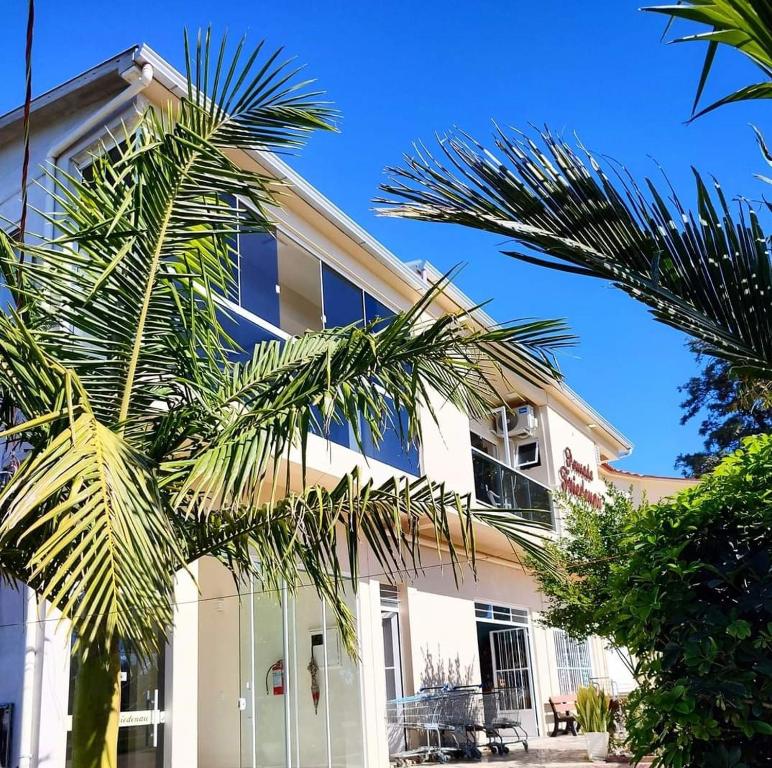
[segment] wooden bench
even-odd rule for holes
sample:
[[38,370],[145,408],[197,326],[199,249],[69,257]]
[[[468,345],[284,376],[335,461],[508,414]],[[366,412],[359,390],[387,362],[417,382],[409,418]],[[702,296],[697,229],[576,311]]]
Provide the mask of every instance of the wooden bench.
[[[576,700],[575,695],[550,697],[549,702],[554,718],[553,732],[549,735],[553,737],[560,735],[572,734],[573,736],[577,736],[575,716],[572,713],[575,708]],[[565,728],[561,731],[559,727],[561,723],[565,723]]]

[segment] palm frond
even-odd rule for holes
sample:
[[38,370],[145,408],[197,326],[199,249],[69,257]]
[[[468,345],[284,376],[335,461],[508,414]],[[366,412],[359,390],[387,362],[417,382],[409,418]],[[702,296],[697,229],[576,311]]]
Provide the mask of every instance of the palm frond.
[[[472,509],[469,498],[447,490],[443,485],[434,485],[427,479],[394,478],[379,486],[364,480],[356,469],[331,489],[316,485],[288,495],[279,501],[240,511],[212,513],[204,522],[182,517],[178,522],[188,544],[187,557],[190,562],[204,555],[213,555],[235,572],[253,572],[264,587],[276,589],[284,582],[292,589],[309,582],[333,608],[351,653],[356,651],[355,637],[345,596],[347,586],[356,591],[362,548],[366,543],[384,578],[397,579],[422,572],[422,549],[433,548],[446,558],[447,566],[457,580],[466,566],[475,571],[474,522],[481,521],[504,533],[514,546],[541,560],[550,557],[541,546],[547,527],[515,517],[512,513]],[[347,559],[341,563],[340,552],[347,552]]]
[[[678,38],[673,42],[707,42],[707,50],[692,110],[692,118],[703,115],[725,104],[744,100],[772,98],[772,22],[772,7],[768,0],[687,0],[674,4],[647,7],[642,10],[668,15],[672,19],[681,19],[711,27],[710,31],[686,35]],[[760,68],[765,77],[765,81],[744,87],[712,103],[698,112],[698,106],[719,45],[733,48],[745,56]]]
[[348,423],[361,449],[363,424],[378,443],[382,438],[388,413],[404,411],[408,420],[404,443],[421,441],[421,409],[435,417],[432,393],[474,418],[483,418],[500,399],[494,380],[502,372],[497,359],[512,365],[512,359],[518,352],[543,379],[559,376],[552,357],[553,351],[573,341],[560,321],[525,322],[492,330],[474,330],[469,313],[463,312],[431,321],[423,319],[424,311],[442,288],[442,283],[431,290],[411,310],[395,316],[381,331],[355,326],[309,334],[282,342],[270,342],[256,346],[250,363],[233,365],[216,402],[212,403],[213,421],[222,427],[209,448],[189,458],[166,463],[168,487],[176,487],[176,505],[200,516],[216,509],[258,504],[265,478],[289,446],[298,445],[304,467],[308,432],[325,433],[331,422]]
[[24,568],[24,581],[35,588],[69,619],[83,647],[115,635],[129,639],[144,653],[155,647],[170,624],[174,571],[184,564],[150,469],[121,437],[100,423],[87,411],[82,411],[41,450],[30,453],[0,493],[0,550],[13,546],[31,552]]
[[[38,341],[77,372],[88,390],[96,413],[104,423],[135,424],[166,409],[169,398],[182,396],[175,380],[213,374],[220,362],[222,331],[216,319],[214,295],[228,293],[232,271],[230,239],[238,232],[271,228],[266,212],[277,183],[259,172],[244,169],[233,158],[233,150],[296,148],[310,130],[330,127],[331,110],[275,54],[263,57],[261,44],[243,60],[244,40],[228,63],[225,40],[215,47],[208,31],[188,57],[191,88],[178,107],[162,115],[149,109],[132,132],[116,137],[118,149],[94,159],[90,180],[81,180],[60,173],[55,180],[58,214],[51,219],[59,235],[53,243],[24,248],[32,258],[23,268],[36,293],[45,295],[51,313],[78,331],[74,333],[49,333]],[[252,205],[235,205],[236,194]]]
[[[392,179],[381,187],[391,198],[378,200],[383,215],[459,224],[499,234],[548,257],[536,262],[551,268],[605,278],[648,306],[657,319],[703,341],[713,355],[729,360],[735,368],[763,378],[772,378],[772,323],[769,310],[772,293],[769,242],[753,209],[741,201],[733,211],[717,182],[712,193],[696,170],[697,213],[689,213],[671,189],[665,195],[648,179],[645,192],[622,170],[615,182],[589,152],[585,162],[570,146],[547,131],[541,133],[542,145],[525,135],[510,136],[499,130],[495,138],[501,159],[464,134],[453,134],[440,141],[442,156],[435,157],[423,147],[405,159],[405,167],[388,169]],[[507,249],[506,254],[531,262],[535,256]]]

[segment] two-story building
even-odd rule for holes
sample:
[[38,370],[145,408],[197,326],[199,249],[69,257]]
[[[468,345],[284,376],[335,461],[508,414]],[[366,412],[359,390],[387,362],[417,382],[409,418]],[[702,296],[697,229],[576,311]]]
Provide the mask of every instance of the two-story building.
[[[213,560],[204,559],[177,582],[175,626],[165,655],[149,666],[124,657],[119,766],[138,768],[254,768],[271,766],[384,767],[404,736],[386,728],[387,702],[432,686],[477,684],[516,687],[523,726],[532,736],[548,732],[548,696],[573,692],[579,684],[609,677],[606,649],[598,638],[580,644],[538,622],[544,602],[533,579],[502,535],[479,525],[477,579],[468,573],[458,588],[428,530],[422,573],[390,586],[374,559],[364,553],[357,590],[349,596],[358,624],[359,659],[348,657],[324,604],[307,585],[275,595],[248,584],[237,590],[229,574]],[[404,450],[396,434],[359,452],[347,429],[334,429],[329,442],[312,435],[307,465],[311,481],[331,482],[356,465],[379,481],[396,473],[425,474],[488,505],[525,510],[561,531],[561,511],[552,498],[556,489],[598,504],[603,492],[602,465],[631,453],[631,443],[566,385],[536,386],[513,367],[500,382],[506,396],[486,420],[474,422],[438,401],[439,427],[426,415],[421,449]],[[276,156],[244,151],[239,161],[289,182],[271,234],[241,237],[238,302],[230,303],[234,337],[246,348],[258,341],[367,319],[410,307],[438,276],[429,263],[403,263]],[[69,630],[27,589],[0,591],[0,766],[63,768],[68,764],[72,678]],[[139,110],[172,102],[185,92],[184,77],[144,44],[125,51],[33,101],[31,169],[42,186],[31,185],[30,205],[46,209],[42,165],[83,174],[92,154],[121,122],[130,123]],[[22,115],[18,109],[0,118],[0,216],[13,223],[19,216]],[[435,316],[474,304],[453,286],[430,307]],[[310,659],[318,666],[319,701],[312,700]],[[495,322],[477,309],[475,319],[484,327]]]

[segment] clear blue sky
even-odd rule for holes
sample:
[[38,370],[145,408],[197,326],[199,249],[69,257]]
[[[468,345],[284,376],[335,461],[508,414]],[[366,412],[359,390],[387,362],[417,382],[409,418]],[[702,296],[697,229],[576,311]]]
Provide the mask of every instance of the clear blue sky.
[[[468,264],[457,282],[475,300],[494,299],[489,311],[501,321],[527,316],[566,317],[582,342],[560,360],[569,384],[635,442],[635,452],[620,465],[635,472],[670,473],[676,454],[701,446],[696,424],[680,427],[677,387],[696,371],[681,334],[654,323],[640,306],[607,285],[522,264],[497,254],[498,238],[446,226],[376,218],[370,209],[385,165],[397,163],[413,141],[457,125],[487,141],[491,119],[517,127],[546,124],[567,136],[575,132],[589,148],[624,162],[638,177],[657,172],[651,157],[663,166],[685,200],[693,200],[690,164],[719,177],[728,194],[758,197],[765,191],[752,173],[765,171],[748,126],[752,121],[771,133],[764,104],[736,105],[685,126],[703,54],[697,45],[666,46],[659,42],[664,20],[638,11],[638,0],[539,0],[478,0],[474,2],[335,0],[207,0],[167,0],[144,3],[38,0],[34,81],[36,95],[136,42],[146,42],[175,65],[181,65],[181,31],[207,24],[282,46],[302,60],[343,113],[340,135],[318,135],[292,165],[404,260],[427,258],[443,270],[463,261]],[[25,0],[6,0],[0,30],[0,65],[4,74],[0,113],[22,102]],[[752,68],[731,52],[720,56],[707,95],[721,95],[756,75]]]

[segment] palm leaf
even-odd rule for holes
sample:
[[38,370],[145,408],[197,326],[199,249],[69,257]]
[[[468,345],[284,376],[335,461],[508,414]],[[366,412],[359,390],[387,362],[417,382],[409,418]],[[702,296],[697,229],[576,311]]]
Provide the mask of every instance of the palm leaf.
[[407,415],[407,430],[403,442],[419,442],[421,437],[421,408],[437,419],[432,404],[434,394],[468,415],[482,419],[501,398],[495,387],[495,377],[502,374],[499,359],[512,366],[510,357],[519,353],[543,379],[559,376],[551,357],[555,350],[573,341],[560,321],[530,322],[481,331],[471,328],[469,313],[464,312],[431,321],[423,320],[425,309],[443,287],[440,283],[409,311],[395,316],[384,329],[350,327],[308,334],[282,342],[270,342],[256,346],[250,363],[233,365],[216,400],[212,402],[212,421],[222,426],[208,448],[193,456],[167,462],[165,487],[176,488],[175,505],[199,516],[216,509],[258,504],[263,497],[265,477],[275,477],[280,458],[293,444],[300,449],[300,461],[304,468],[307,434],[314,429],[324,434],[332,421],[349,424],[361,449],[361,425],[366,424],[375,441],[379,442],[387,425],[383,414],[403,410]]
[[[211,38],[208,32],[188,58],[191,86],[178,108],[161,115],[149,110],[131,133],[125,132],[116,151],[96,159],[88,182],[61,174],[56,178],[58,213],[52,221],[60,235],[54,243],[24,249],[35,258],[23,268],[58,318],[78,330],[77,334],[52,332],[39,340],[56,357],[67,360],[84,382],[99,418],[106,423],[137,424],[166,410],[170,398],[182,396],[174,380],[216,376],[222,331],[215,319],[214,295],[228,292],[232,267],[229,240],[235,232],[270,228],[265,209],[273,200],[274,181],[254,171],[244,169],[232,158],[233,150],[295,148],[310,130],[329,126],[330,109],[274,54],[262,60],[261,44],[242,63],[243,40],[228,65],[223,38],[215,62],[210,59]],[[235,194],[250,202],[252,207],[234,204]],[[213,88],[208,96],[200,88]]]
[[[711,27],[711,31],[686,35],[678,38],[673,42],[706,42],[708,46],[692,111],[692,118],[705,114],[727,103],[751,99],[772,98],[772,41],[772,5],[766,0],[690,0],[676,4],[647,7],[642,10],[665,14],[670,17],[694,22]],[[767,81],[744,87],[714,102],[697,113],[697,108],[714,61],[716,51],[719,44],[733,48],[743,54],[761,69]]]
[[387,205],[379,211],[384,215],[460,224],[509,237],[517,243],[549,257],[544,259],[518,251],[505,250],[506,254],[553,268],[607,279],[650,308],[656,318],[703,341],[712,354],[729,360],[736,369],[763,378],[772,378],[772,324],[769,311],[772,286],[768,240],[753,208],[741,202],[733,210],[716,182],[712,195],[696,170],[697,214],[690,214],[671,190],[664,195],[647,179],[645,191],[621,173],[615,182],[589,152],[584,162],[570,146],[546,131],[541,134],[542,145],[525,136],[509,136],[499,130],[495,138],[501,159],[463,134],[453,134],[440,141],[442,156],[436,159],[425,148],[406,158],[405,167],[389,169],[392,179],[382,187],[392,197],[377,201]]
[[129,639],[144,653],[155,647],[170,621],[174,571],[183,564],[150,470],[121,437],[98,422],[88,410],[77,416],[39,452],[30,453],[0,494],[0,550],[13,545],[31,550],[23,578],[68,619],[84,648],[104,637],[118,636]]
[[[464,567],[475,567],[474,522],[482,522],[504,533],[513,545],[544,562],[548,557],[541,545],[548,529],[541,524],[525,521],[506,511],[474,510],[469,499],[425,479],[394,478],[379,486],[364,480],[356,469],[331,489],[314,485],[276,501],[240,511],[212,513],[202,524],[183,517],[179,523],[188,544],[187,557],[190,562],[204,555],[214,555],[235,572],[254,572],[262,586],[275,590],[284,582],[293,588],[309,582],[333,608],[351,652],[356,652],[355,637],[344,595],[347,583],[356,591],[362,548],[366,543],[380,570],[379,576],[393,579],[422,573],[421,549],[436,546],[439,553],[446,551],[447,565],[457,580]],[[341,551],[347,552],[347,560],[341,564]],[[424,538],[428,531],[433,541]],[[256,560],[260,568],[252,568]]]

